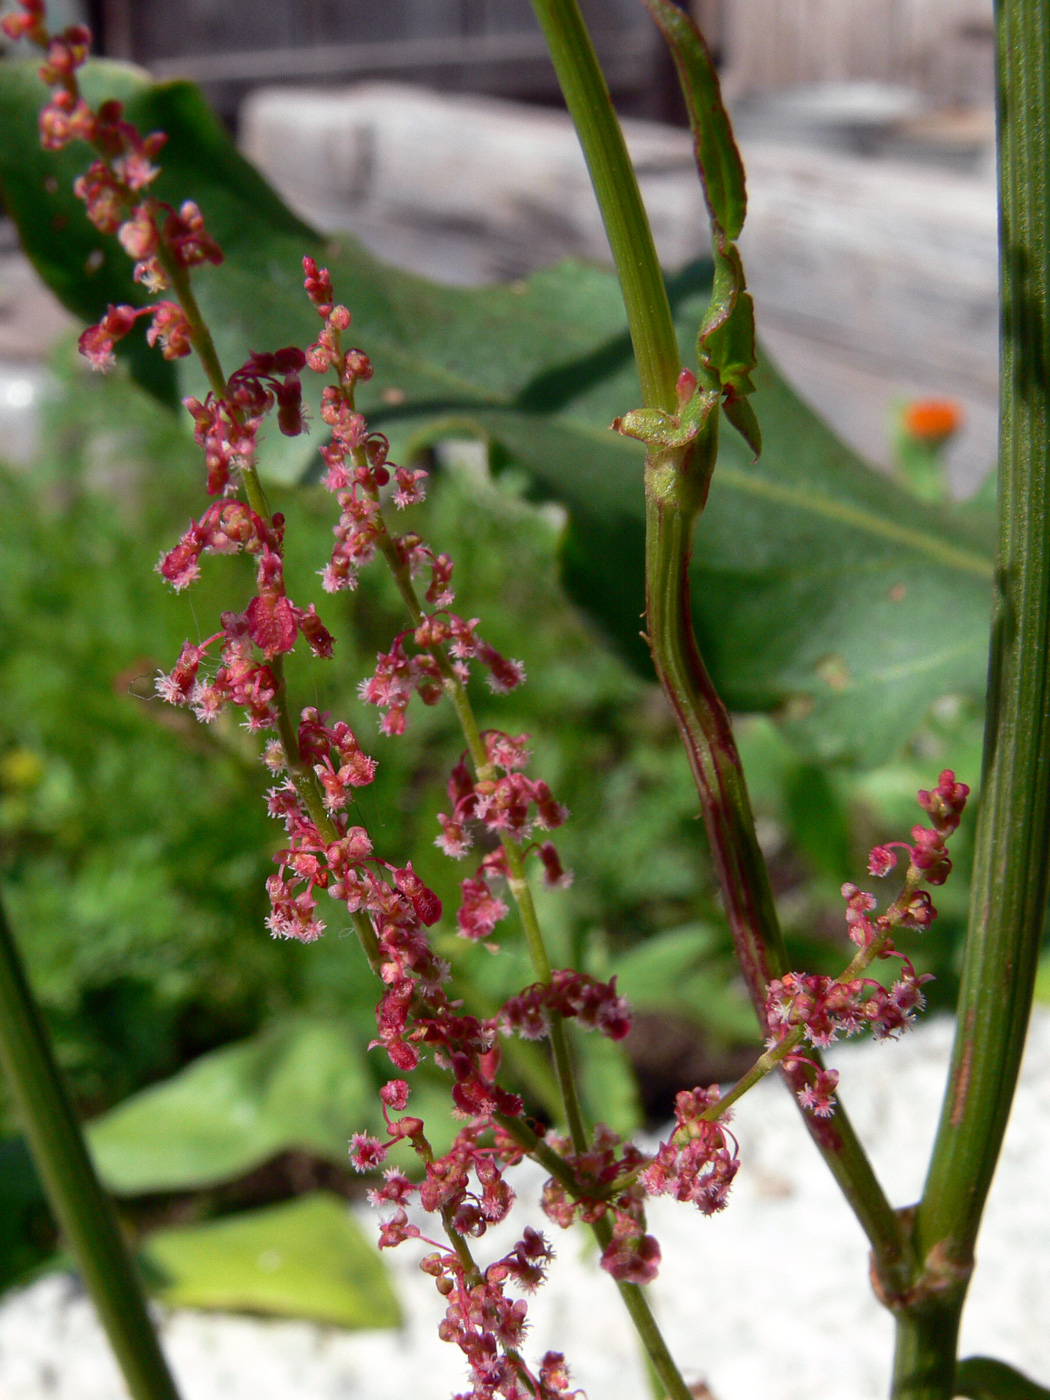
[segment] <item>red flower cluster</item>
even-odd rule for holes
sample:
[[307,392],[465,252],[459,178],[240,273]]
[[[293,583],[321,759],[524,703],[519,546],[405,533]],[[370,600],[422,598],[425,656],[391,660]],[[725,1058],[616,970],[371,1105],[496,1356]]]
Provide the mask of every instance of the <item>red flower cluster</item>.
[[609,984],[601,982],[587,974],[570,969],[554,970],[549,983],[535,983],[505,1002],[498,1016],[498,1024],[505,1034],[517,1033],[524,1039],[540,1039],[548,1033],[552,1016],[577,1019],[584,1029],[596,1029],[614,1041],[624,1039],[631,1027],[630,1009],[626,999],[616,992],[615,976]]
[[490,1266],[481,1277],[470,1277],[455,1253],[443,1249],[429,1255],[421,1263],[422,1270],[434,1278],[438,1292],[448,1300],[446,1314],[438,1329],[441,1339],[458,1345],[469,1363],[472,1385],[470,1393],[455,1400],[492,1400],[501,1395],[506,1400],[561,1400],[570,1387],[564,1355],[550,1351],[543,1356],[537,1374],[530,1369],[518,1353],[527,1329],[525,1300],[509,1298],[504,1288],[509,1281],[530,1292],[543,1280],[552,1252],[541,1234],[528,1228],[514,1250]]
[[[445,854],[460,860],[472,847],[474,829],[519,842],[527,840],[535,828],[548,829],[562,825],[568,816],[567,809],[555,800],[546,782],[528,779],[520,770],[528,761],[527,734],[514,738],[495,730],[482,733],[487,759],[484,778],[473,777],[464,754],[453,769],[447,789],[453,812],[437,814],[443,831],[434,841]],[[458,928],[461,936],[477,942],[490,938],[496,925],[508,912],[506,904],[494,895],[488,882],[493,876],[507,878],[506,858],[501,846],[484,856],[474,877],[462,880]],[[531,848],[542,862],[545,882],[552,888],[570,885],[573,875],[564,869],[553,843],[544,842]]]
[[460,1131],[446,1155],[434,1159],[418,1117],[391,1118],[388,1109],[405,1110],[409,1100],[409,1084],[398,1078],[380,1091],[389,1142],[357,1133],[351,1143],[351,1162],[361,1172],[380,1166],[391,1143],[408,1138],[426,1165],[424,1179],[416,1185],[398,1168],[385,1171],[382,1185],[368,1193],[376,1208],[394,1207],[380,1228],[380,1248],[391,1248],[411,1239],[425,1240],[436,1249],[421,1260],[420,1268],[431,1277],[449,1306],[439,1332],[443,1340],[459,1345],[470,1366],[476,1400],[499,1396],[520,1400],[538,1396],[553,1400],[569,1388],[563,1356],[550,1352],[543,1358],[538,1375],[531,1373],[518,1352],[526,1331],[526,1303],[507,1295],[508,1284],[532,1293],[543,1281],[552,1252],[544,1237],[529,1227],[511,1251],[482,1271],[467,1269],[457,1254],[427,1239],[408,1216],[408,1207],[415,1197],[424,1211],[438,1215],[463,1237],[478,1238],[507,1217],[516,1197],[503,1175],[506,1168],[520,1162],[523,1152],[514,1140],[483,1116],[472,1120]]
[[925,1004],[921,986],[932,977],[929,973],[919,976],[905,958],[901,977],[888,989],[873,979],[855,978],[844,981],[825,976],[789,973],[771,983],[766,1008],[770,1026],[779,1030],[800,1025],[805,1028],[805,1038],[814,1046],[823,1048],[834,1042],[840,1034],[849,1037],[870,1026],[878,1039],[894,1038],[908,1028],[916,1011]]
[[967,785],[957,782],[953,770],[945,769],[939,776],[938,786],[931,792],[920,789],[917,800],[920,806],[930,817],[933,824],[930,829],[917,824],[911,832],[913,844],[894,842],[873,848],[869,861],[869,872],[880,879],[895,867],[897,858],[893,853],[894,848],[907,851],[912,865],[929,885],[944,885],[952,867],[944,842],[958,827],[970,790]]
[[[193,522],[176,547],[161,559],[156,569],[179,591],[199,577],[200,554],[245,551],[257,557],[257,593],[242,614],[223,613],[221,631],[197,647],[187,642],[173,671],[157,678],[156,691],[171,704],[189,706],[201,721],[210,722],[230,702],[248,710],[248,727],[254,731],[272,727],[278,717],[273,703],[278,683],[268,663],[293,648],[301,632],[316,656],[330,657],[334,641],[318,617],[313,604],[300,609],[286,597],[281,553],[284,518],[275,515],[272,527],[239,500],[211,505],[199,522]],[[198,679],[199,668],[210,645],[222,641],[222,662],[209,682]],[[263,653],[260,664],[253,648]]]
[[[414,1184],[395,1168],[385,1172],[383,1185],[368,1193],[371,1203],[380,1208],[392,1204],[401,1214],[414,1195],[424,1211],[443,1216],[462,1236],[481,1238],[490,1226],[505,1220],[516,1196],[502,1175],[508,1166],[519,1164],[523,1154],[519,1145],[497,1126],[493,1127],[484,1117],[475,1118],[459,1131],[446,1155],[435,1158],[425,1140],[421,1119],[407,1116],[393,1121],[386,1109],[407,1107],[410,1086],[403,1080],[394,1080],[381,1091],[388,1142],[356,1134],[351,1147],[351,1162],[359,1171],[371,1170],[380,1165],[392,1143],[408,1138],[426,1164],[423,1181]],[[419,1235],[395,1214],[386,1229],[407,1239]],[[388,1239],[388,1244],[401,1243],[401,1239]]]
[[305,430],[299,373],[305,364],[305,354],[296,347],[287,347],[277,351],[255,354],[230,376],[226,395],[221,398],[210,392],[203,403],[192,397],[183,401],[194,419],[195,441],[204,448],[208,476],[207,487],[209,494],[216,495],[230,490],[232,473],[254,462],[257,435],[265,415],[276,407],[279,428],[285,436],[296,436]]
[[342,334],[352,322],[348,308],[335,303],[329,272],[307,256],[303,261],[305,290],[325,324],[319,338],[306,352],[306,363],[317,373],[334,372],[339,382],[323,389],[321,418],[331,431],[331,442],[320,450],[327,467],[325,486],[338,497],[341,514],[335,529],[336,545],[322,576],[326,592],[354,588],[360,570],[370,562],[383,542],[410,578],[427,571],[430,579],[424,597],[435,611],[424,615],[415,627],[397,635],[389,651],[378,655],[375,673],[359,686],[362,699],[384,711],[380,727],[388,736],[404,732],[408,704],[415,693],[428,705],[442,698],[443,657],[461,682],[467,679],[471,659],[482,663],[492,691],[504,694],[525,680],[522,663],[507,659],[477,635],[478,619],[466,620],[449,611],[455,597],[451,585],[452,563],[446,554],[436,554],[417,534],[387,535],[380,509],[380,491],[395,480],[394,504],[401,509],[423,501],[427,472],[398,466],[388,461],[389,443],[383,434],[370,431],[366,418],[354,406],[356,384],[372,379],[373,366],[361,349],[342,349]]
[[[670,1194],[682,1202],[692,1202],[705,1216],[717,1213],[726,1206],[729,1191],[739,1166],[736,1142],[724,1127],[725,1119],[715,1122],[700,1116],[719,1101],[720,1095],[717,1085],[705,1090],[682,1091],[676,1096],[675,1109],[677,1127],[668,1142],[662,1143],[655,1157],[640,1175],[648,1195]],[[733,1141],[732,1152],[727,1143],[727,1138]]]
[[[46,27],[46,0],[17,0],[24,13],[6,15],[0,22],[0,30],[15,43],[25,38],[45,50],[51,41],[51,37]],[[86,54],[86,47],[90,42],[90,34],[84,31],[83,26],[76,26],[57,38],[72,47],[82,35]]]
[[[189,200],[177,210],[144,193],[161,172],[153,162],[167,140],[161,131],[143,135],[124,118],[122,103],[111,99],[94,111],[80,93],[77,72],[87,60],[92,35],[86,27],[76,24],[53,36],[46,28],[44,0],[19,0],[23,14],[5,16],[0,25],[10,39],[26,38],[47,51],[39,76],[52,87],[51,98],[40,113],[41,141],[46,150],[59,151],[78,138],[93,147],[98,156],[74,183],[74,193],[84,202],[89,219],[102,233],[115,234],[135,264],[135,279],[155,294],[169,285],[163,261],[184,269],[224,259],[220,247],[206,230],[200,208]],[[114,346],[143,315],[153,317],[147,338],[150,345],[159,344],[166,359],[177,359],[190,353],[192,329],[181,307],[175,302],[163,301],[140,308],[110,305],[103,319],[82,334],[79,347],[94,369],[104,371],[112,367]]]
[[153,317],[147,333],[149,346],[159,345],[165,359],[181,358],[191,352],[191,327],[180,306],[172,301],[161,301],[138,309],[125,304],[109,306],[101,321],[85,329],[79,338],[78,347],[95,371],[106,372],[115,364],[114,345],[130,331],[138,319],[147,316]]
[[[283,821],[291,843],[273,857],[281,869],[267,881],[273,910],[267,922],[274,935],[312,942],[324,930],[324,923],[315,917],[317,887],[345,904],[352,914],[364,909],[383,923],[391,938],[395,929],[403,930],[402,938],[416,935],[420,924],[431,924],[441,917],[441,903],[414,873],[410,863],[402,869],[375,858],[371,841],[363,827],[350,825],[345,811],[356,788],[372,783],[376,762],[362,752],[352,731],[343,721],[330,727],[314,707],[303,710],[297,736],[301,761],[313,769],[323,793],[324,804],[338,836],[327,840],[317,828],[291,778],[268,793],[269,814]],[[285,762],[277,746],[266,755],[271,766],[279,770]],[[431,958],[424,937],[417,961]],[[436,982],[443,980],[443,972],[432,970]]]
[[[569,815],[567,809],[555,800],[547,784],[541,780],[531,780],[519,771],[528,762],[527,734],[514,739],[497,731],[488,731],[483,735],[492,776],[473,778],[464,756],[453,770],[448,786],[451,813],[437,816],[443,832],[435,842],[447,855],[459,860],[474,845],[470,827],[477,826],[499,836],[507,836],[516,841],[527,841],[535,828],[550,830],[562,825]],[[564,874],[559,867],[553,883],[564,882]],[[545,858],[545,867],[552,875],[556,867]]]
[[[943,885],[952,867],[944,842],[958,827],[970,789],[945,769],[935,790],[918,792],[919,805],[932,819],[933,827],[914,826],[911,845],[895,842],[873,848],[869,858],[869,873],[882,878],[897,864],[894,849],[907,850],[910,862],[903,891],[883,914],[871,917],[878,904],[874,895],[849,882],[842,887],[849,935],[860,951],[851,967],[860,971],[877,958],[899,957],[903,972],[888,990],[875,980],[858,975],[835,977],[790,972],[770,983],[766,1005],[771,1047],[781,1043],[788,1034],[801,1027],[810,1046],[827,1047],[841,1035],[851,1036],[870,1026],[878,1040],[895,1038],[906,1030],[925,1003],[922,987],[932,976],[917,974],[910,960],[896,950],[892,936],[897,929],[927,930],[938,914],[922,884]],[[838,1072],[816,1069],[801,1050],[791,1049],[782,1062],[803,1106],[820,1116],[833,1114]]]

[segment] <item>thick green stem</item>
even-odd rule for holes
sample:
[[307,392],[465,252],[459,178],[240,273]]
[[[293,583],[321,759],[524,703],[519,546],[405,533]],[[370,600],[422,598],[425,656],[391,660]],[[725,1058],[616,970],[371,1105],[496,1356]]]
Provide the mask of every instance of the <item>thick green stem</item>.
[[149,1317],[141,1284],[119,1228],[113,1205],[97,1178],[53,1056],[45,1026],[36,1005],[3,910],[0,905],[0,1062],[21,1118],[28,1142],[60,1227],[73,1252],[134,1400],[178,1400],[178,1394]]
[[960,1315],[960,1309],[950,1306],[946,1308],[932,1307],[898,1314],[891,1395],[895,1397],[907,1396],[909,1400],[951,1400],[955,1394],[954,1377]]
[[576,0],[533,0],[533,7],[546,38],[558,79],[585,157],[606,230],[621,287],[645,406],[673,412],[676,403],[675,386],[681,363],[665,285],[633,166],[588,32]]
[[[985,749],[969,925],[950,1077],[923,1197],[915,1215],[914,1239],[920,1259],[931,1262],[930,1287],[943,1286],[961,1310],[980,1220],[1000,1151],[1021,1061],[1050,886],[1050,406],[1050,14],[1044,0],[998,0],[997,21],[999,82],[1001,342],[999,540],[994,592]],[[930,1393],[901,1386],[893,1392],[897,1400]]]

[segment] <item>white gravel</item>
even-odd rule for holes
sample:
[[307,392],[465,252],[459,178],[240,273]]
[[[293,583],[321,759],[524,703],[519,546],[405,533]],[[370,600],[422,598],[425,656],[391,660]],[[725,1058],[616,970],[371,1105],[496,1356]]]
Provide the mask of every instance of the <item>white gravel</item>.
[[[766,1083],[742,1103],[735,1123],[744,1162],[727,1212],[711,1221],[666,1199],[654,1203],[649,1219],[665,1250],[662,1272],[652,1291],[657,1314],[689,1381],[705,1380],[719,1400],[877,1400],[887,1392],[892,1327],[868,1288],[865,1244],[779,1083]],[[387,1255],[410,1322],[399,1332],[346,1333],[305,1324],[176,1311],[163,1317],[162,1338],[186,1400],[442,1400],[465,1387],[460,1355],[434,1335],[441,1306],[430,1281],[414,1268],[420,1252],[407,1245]],[[1044,1007],[1034,1020],[1023,1077],[985,1222],[978,1268],[963,1326],[963,1354],[994,1353],[1045,1382],[1050,1380],[1050,1329],[1045,1325],[1050,1277],[1050,1015]],[[845,1046],[833,1058],[842,1072],[843,1097],[893,1199],[903,1205],[919,1194],[950,1048],[951,1024],[943,1019],[926,1024],[896,1045]],[[0,1310],[0,1397],[4,1400],[127,1400],[86,1296],[69,1276],[51,1276],[6,1300]],[[598,1268],[584,1236],[555,1234],[559,1254],[547,1285],[530,1302],[532,1352],[561,1349],[591,1400],[642,1400],[648,1393],[634,1340],[611,1281]],[[524,1200],[513,1227],[542,1222],[534,1201],[541,1173],[526,1167],[516,1183]],[[477,1252],[502,1252],[514,1238],[505,1226],[489,1235]]]

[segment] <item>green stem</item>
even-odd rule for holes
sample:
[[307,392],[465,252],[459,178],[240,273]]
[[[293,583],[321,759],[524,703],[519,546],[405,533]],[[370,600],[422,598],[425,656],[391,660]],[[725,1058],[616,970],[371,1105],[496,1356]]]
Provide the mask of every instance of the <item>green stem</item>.
[[646,560],[648,636],[658,677],[671,704],[701,800],[728,921],[750,996],[758,1009],[764,1006],[769,981],[787,969],[767,868],[755,835],[754,820],[730,721],[699,654],[692,626],[688,565],[697,510],[692,490],[698,456],[713,456],[717,449],[717,417],[712,413],[706,437],[694,452],[689,448],[673,454],[650,454],[646,469]]
[[0,905],[0,1062],[21,1118],[30,1147],[64,1237],[68,1241],[134,1400],[178,1400],[178,1393],[153,1329],[139,1278],[119,1228],[113,1205],[97,1178],[53,1055],[43,1020],[35,1002],[10,929]]
[[[939,1284],[962,1309],[980,1220],[999,1154],[1020,1067],[1050,889],[1050,391],[1050,117],[1050,16],[1044,0],[998,0],[997,21],[999,87],[1001,339],[999,541],[994,590],[985,749],[968,933],[948,1087],[923,1196],[915,1217],[914,1236],[919,1258],[930,1262],[930,1287]],[[894,1395],[912,1400],[912,1391],[902,1386]]]
[[[645,1291],[636,1284],[617,1280],[618,1289],[652,1366],[672,1400],[696,1400],[692,1392],[682,1377],[664,1339],[650,1307]],[[592,1224],[593,1233],[604,1251],[612,1240],[612,1225],[606,1215]]]
[[191,342],[203,368],[212,392],[220,399],[226,398],[228,386],[210,330],[197,303],[188,269],[182,266],[172,254],[162,239],[157,252],[158,260],[191,328]]
[[951,1400],[955,1393],[954,1378],[960,1316],[959,1309],[929,1307],[898,1314],[891,1396],[907,1396],[909,1400]]
[[521,1118],[516,1118],[497,1112],[492,1116],[508,1134],[515,1139],[525,1151],[547,1169],[556,1180],[575,1198],[580,1198],[581,1188],[574,1171],[562,1157]]
[[[517,907],[534,973],[540,982],[550,983],[552,968],[526,872],[523,852],[519,843],[504,834],[501,841],[507,865],[509,889]],[[589,1138],[576,1085],[571,1053],[563,1020],[557,1015],[551,1018],[550,1038],[553,1064],[567,1125],[575,1150],[582,1153],[587,1149]],[[444,690],[459,721],[477,776],[486,779],[493,774],[484,740],[465,686],[456,674],[442,648],[435,646],[427,649],[439,669]],[[376,544],[391,571],[414,626],[418,627],[424,615],[410,572],[401,557],[380,510],[378,517],[381,528]]]
[[[646,566],[649,637],[658,677],[669,700],[692,768],[733,939],[753,1004],[764,1025],[768,982],[789,970],[765,862],[758,844],[748,793],[729,718],[700,657],[692,627],[688,566],[701,470],[687,449],[675,454],[651,454],[646,470]],[[804,1122],[871,1243],[878,1271],[895,1288],[904,1288],[914,1264],[908,1240],[840,1103],[833,1118],[823,1119],[804,1112]],[[697,456],[717,450],[713,415],[708,433],[695,450]],[[820,1065],[815,1051],[808,1058]]]
[[[789,970],[763,859],[758,845],[746,787],[727,715],[700,658],[692,630],[687,569],[692,533],[705,484],[689,477],[687,448],[682,454],[656,454],[647,465],[647,592],[649,636],[658,675],[671,703],[694,772],[737,951],[757,1012],[762,1019],[768,980]],[[673,323],[635,174],[576,0],[533,0],[590,170],[623,293],[645,404],[672,413],[677,405],[675,386],[680,364]],[[909,1243],[841,1106],[831,1121],[806,1115],[807,1126],[872,1244],[879,1272],[901,1287],[912,1269]]]
[[672,412],[676,407],[675,384],[682,365],[665,285],[633,166],[588,32],[576,0],[533,0],[533,7],[545,36],[560,85],[580,141],[606,230],[621,287],[645,406]]

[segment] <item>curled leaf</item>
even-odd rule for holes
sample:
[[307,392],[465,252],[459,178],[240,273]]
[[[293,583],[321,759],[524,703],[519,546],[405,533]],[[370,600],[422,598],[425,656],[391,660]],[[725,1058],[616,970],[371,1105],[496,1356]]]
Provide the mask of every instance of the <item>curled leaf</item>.
[[744,169],[722,98],[717,71],[704,39],[692,18],[669,0],[642,0],[668,45],[676,67],[688,111],[697,163],[711,217],[728,241],[739,237],[746,211],[746,194]]

